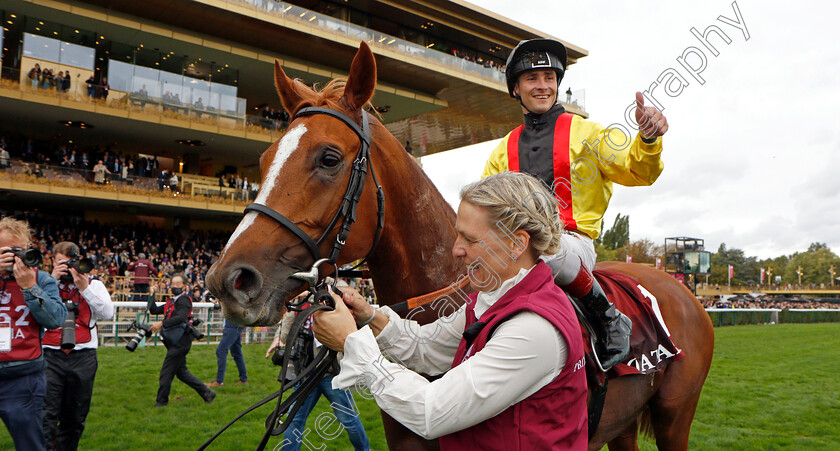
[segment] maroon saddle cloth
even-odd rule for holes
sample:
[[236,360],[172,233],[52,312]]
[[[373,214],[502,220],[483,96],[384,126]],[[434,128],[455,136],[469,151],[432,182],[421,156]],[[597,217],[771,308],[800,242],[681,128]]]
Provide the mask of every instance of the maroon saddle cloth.
[[630,341],[631,349],[627,360],[614,366],[610,372],[612,376],[621,376],[631,374],[646,374],[656,370],[671,360],[679,360],[685,355],[672,341],[668,330],[662,318],[657,299],[634,278],[614,271],[596,270],[594,274],[608,298],[618,309],[632,320],[633,328]]

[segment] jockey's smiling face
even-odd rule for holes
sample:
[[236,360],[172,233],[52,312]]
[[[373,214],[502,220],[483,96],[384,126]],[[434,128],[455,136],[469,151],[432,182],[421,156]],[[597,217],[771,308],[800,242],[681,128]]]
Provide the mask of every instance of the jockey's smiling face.
[[555,71],[550,69],[534,69],[522,73],[514,87],[514,94],[519,95],[524,106],[527,110],[523,108],[523,112],[527,114],[529,109],[532,113],[542,114],[549,110],[556,102],[557,89],[558,85],[557,76]]
[[495,290],[501,282],[515,276],[518,270],[502,243],[506,244],[511,240],[497,231],[491,225],[487,211],[466,201],[462,201],[459,206],[456,224],[457,237],[452,250],[453,257],[464,260],[469,269],[469,277],[472,287],[478,290],[487,292]]

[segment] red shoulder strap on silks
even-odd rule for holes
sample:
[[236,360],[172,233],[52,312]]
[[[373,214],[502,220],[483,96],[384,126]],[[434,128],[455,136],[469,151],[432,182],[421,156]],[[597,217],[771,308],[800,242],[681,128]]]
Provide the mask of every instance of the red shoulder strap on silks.
[[508,170],[515,172],[520,172],[519,163],[519,139],[521,134],[524,129],[524,125],[520,125],[511,132],[509,136],[507,145],[508,161]]
[[[569,113],[562,113],[556,120],[553,139],[553,156],[554,194],[558,200],[561,218],[563,219],[566,229],[572,230],[577,228],[572,209],[572,194],[570,160],[570,131],[573,115]],[[507,144],[508,162],[508,170],[520,173],[519,154],[519,139],[525,125],[521,125],[510,133]]]
[[564,222],[564,228],[568,230],[573,230],[577,228],[572,207],[571,173],[570,162],[570,131],[573,115],[569,113],[563,113],[558,118],[555,124],[553,151],[554,176],[555,182],[553,187],[555,196],[558,200],[560,215]]

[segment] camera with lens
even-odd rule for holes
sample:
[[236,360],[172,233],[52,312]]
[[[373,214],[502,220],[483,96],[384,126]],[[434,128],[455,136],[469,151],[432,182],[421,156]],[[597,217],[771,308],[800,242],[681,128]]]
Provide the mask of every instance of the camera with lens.
[[41,252],[37,249],[26,249],[19,247],[13,247],[6,252],[11,252],[23,261],[23,263],[30,267],[39,267],[43,260]]
[[79,256],[73,256],[71,259],[64,262],[68,269],[67,273],[60,276],[59,280],[63,283],[71,283],[73,280],[72,276],[69,272],[70,268],[74,269],[78,272],[82,274],[86,274],[92,270],[94,266],[92,260],[85,258],[79,258]]
[[62,326],[62,335],[60,347],[63,349],[72,349],[76,346],[75,333],[75,322],[78,311],[78,304],[68,299],[64,304],[67,310],[66,318]]
[[195,340],[201,340],[205,338],[205,334],[200,331],[197,327],[204,322],[199,318],[192,318],[187,324],[187,331],[192,335]]
[[152,332],[150,326],[146,324],[140,323],[135,319],[130,325],[127,331],[128,332],[136,331],[136,333],[129,341],[126,345],[126,349],[131,352],[135,351],[140,341],[144,338],[149,338],[152,336]]

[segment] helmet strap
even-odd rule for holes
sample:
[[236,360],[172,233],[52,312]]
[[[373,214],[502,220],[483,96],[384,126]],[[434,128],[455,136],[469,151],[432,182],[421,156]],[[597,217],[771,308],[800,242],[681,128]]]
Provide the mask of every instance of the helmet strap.
[[538,114],[532,111],[526,106],[522,100],[520,95],[516,95],[516,97],[515,97],[519,102],[522,107],[529,113],[533,115],[537,115]]

